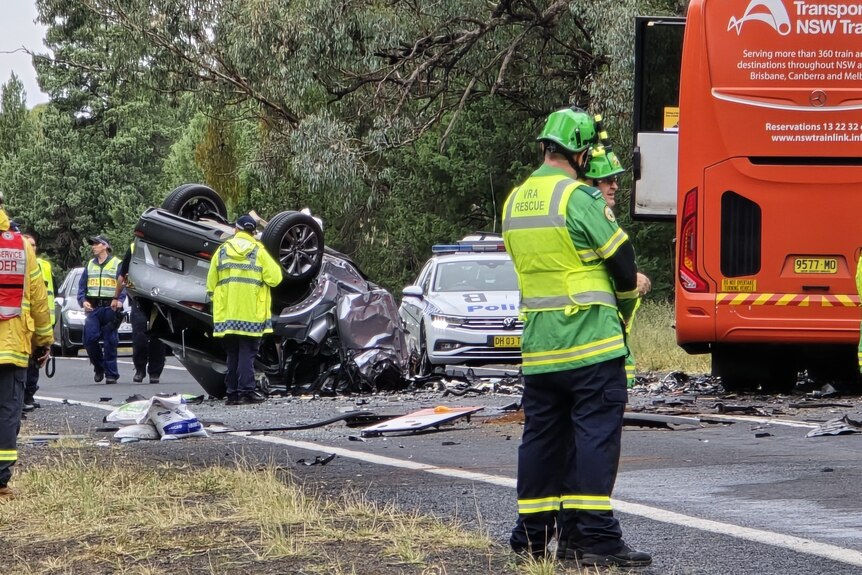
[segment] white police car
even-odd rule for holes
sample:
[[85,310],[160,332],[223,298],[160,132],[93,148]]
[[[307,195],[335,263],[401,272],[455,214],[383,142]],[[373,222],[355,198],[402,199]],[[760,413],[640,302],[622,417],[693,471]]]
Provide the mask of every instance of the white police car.
[[407,335],[407,341],[414,358],[413,372],[427,376],[436,366],[455,365],[483,365],[499,363],[519,363],[522,322],[518,320],[519,293],[516,272],[499,236],[469,236],[456,244],[432,246],[432,257],[423,268],[414,284],[404,288],[399,314]]

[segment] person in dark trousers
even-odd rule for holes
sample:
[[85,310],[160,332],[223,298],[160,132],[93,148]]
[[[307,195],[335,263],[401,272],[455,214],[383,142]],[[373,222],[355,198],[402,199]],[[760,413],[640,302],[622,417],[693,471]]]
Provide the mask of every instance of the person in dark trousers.
[[[166,347],[162,341],[150,335],[148,327],[148,318],[135,299],[130,297],[131,310],[130,315],[133,337],[133,362],[135,370],[132,382],[141,383],[145,376],[149,376],[149,384],[158,384],[165,365]],[[118,283],[111,306],[115,311],[123,309],[122,296],[123,289],[127,283],[130,262],[134,251],[134,241],[130,246],[120,264],[119,269]]]
[[117,349],[119,344],[117,315],[111,305],[117,285],[120,260],[112,255],[110,242],[104,235],[97,235],[89,239],[94,257],[88,261],[80,279],[77,298],[86,315],[84,330],[84,346],[94,369],[94,381],[98,383],[104,379],[106,384],[116,384],[119,378],[117,362]]
[[8,485],[13,473],[13,468],[18,459],[17,440],[21,422],[26,374],[31,356],[37,356],[37,365],[42,365],[49,357],[53,335],[44,281],[33,250],[19,233],[12,231],[9,219],[3,207],[3,196],[0,192],[0,503],[13,498],[15,494]]
[[243,215],[236,222],[237,233],[223,244],[212,257],[207,280],[207,292],[212,301],[214,327],[213,336],[221,339],[227,355],[227,371],[225,379],[227,394],[226,405],[238,405],[264,402],[266,398],[257,392],[254,368],[254,361],[263,335],[272,332],[271,289],[282,281],[282,268],[253,235],[257,224],[251,216]]
[[509,539],[512,549],[521,556],[541,558],[549,554],[549,543],[557,537],[556,557],[586,565],[631,567],[651,564],[651,555],[631,548],[623,541],[620,525],[612,511],[611,498],[619,464],[623,415],[627,399],[624,358],[627,353],[624,322],[630,318],[638,302],[637,273],[634,250],[599,190],[584,184],[589,147],[598,143],[594,118],[579,108],[566,108],[550,114],[539,137],[544,163],[507,197],[503,210],[503,239],[517,271],[524,323],[522,353],[524,430],[518,454],[518,519]]
[[[37,255],[36,259],[45,284],[50,317],[52,328],[55,322],[55,314],[53,313],[54,299],[54,281],[51,263],[47,260],[38,256],[38,248],[34,237],[29,234],[23,234],[23,236],[29,243]],[[31,357],[27,372],[27,378],[25,386],[25,391],[23,407],[23,412],[29,412],[41,406],[36,402],[34,397],[39,388],[40,367],[39,358],[34,355]]]

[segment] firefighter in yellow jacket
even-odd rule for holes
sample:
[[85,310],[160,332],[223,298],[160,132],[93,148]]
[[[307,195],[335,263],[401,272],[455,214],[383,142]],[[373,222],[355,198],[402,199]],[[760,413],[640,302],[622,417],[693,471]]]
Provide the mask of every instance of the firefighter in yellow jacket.
[[[39,251],[34,237],[29,234],[23,234],[25,239],[29,242],[37,256],[37,260],[46,288],[49,311],[52,328],[55,322],[55,315],[53,311],[55,293],[52,266],[49,260],[39,257]],[[29,412],[40,406],[36,401],[34,397],[39,388],[40,367],[37,357],[32,356],[28,367],[23,408],[23,412]]]
[[24,397],[24,387],[29,359],[35,352],[41,365],[47,360],[53,337],[45,285],[33,249],[21,234],[11,230],[9,219],[3,207],[0,194],[0,501],[10,498],[14,495],[8,486],[17,457],[17,435],[19,430]]
[[227,369],[225,380],[227,395],[226,405],[238,405],[264,402],[265,398],[255,390],[254,362],[262,336],[272,332],[270,288],[279,284],[282,279],[281,267],[252,235],[256,228],[256,222],[250,215],[243,215],[236,222],[237,233],[218,249],[211,260],[207,281],[207,291],[212,301],[214,329],[213,336],[222,339],[227,356]]
[[595,122],[589,114],[573,107],[551,113],[539,137],[544,163],[509,195],[503,209],[503,238],[518,275],[524,329],[522,338],[523,406],[525,422],[518,454],[517,496],[519,516],[510,538],[510,545],[518,554],[544,558],[551,538],[557,537],[557,557],[588,565],[633,567],[651,564],[651,555],[631,548],[623,541],[619,522],[612,513],[611,496],[619,464],[622,423],[627,396],[624,360],[627,353],[623,323],[630,319],[638,300],[637,277],[634,250],[599,190],[584,184],[588,147],[597,143]]

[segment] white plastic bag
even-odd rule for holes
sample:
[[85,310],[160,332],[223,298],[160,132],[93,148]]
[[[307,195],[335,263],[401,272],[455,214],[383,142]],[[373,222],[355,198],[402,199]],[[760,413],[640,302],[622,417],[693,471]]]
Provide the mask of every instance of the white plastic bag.
[[127,425],[121,428],[114,434],[114,438],[119,439],[127,439],[127,438],[143,440],[155,440],[160,439],[160,434],[151,422],[146,423]]
[[162,440],[167,440],[198,436],[203,437],[209,437],[203,426],[179,396],[167,397],[169,398],[154,397],[149,400],[150,404],[146,414],[138,419],[138,423],[142,423],[148,420],[154,424]]
[[[130,425],[146,421],[146,416],[151,404],[152,399],[143,399],[124,403],[105,416],[104,421],[109,422],[116,423],[120,425]],[[179,401],[184,403],[201,397],[191,394],[177,394],[163,398],[172,401]]]

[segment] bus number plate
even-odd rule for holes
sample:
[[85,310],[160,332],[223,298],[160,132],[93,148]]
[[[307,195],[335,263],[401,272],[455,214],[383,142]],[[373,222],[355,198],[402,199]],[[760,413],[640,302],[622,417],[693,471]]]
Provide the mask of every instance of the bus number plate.
[[794,263],[794,272],[800,274],[836,274],[838,270],[838,262],[836,258],[795,258]]
[[519,348],[521,344],[521,336],[493,336],[493,348]]

